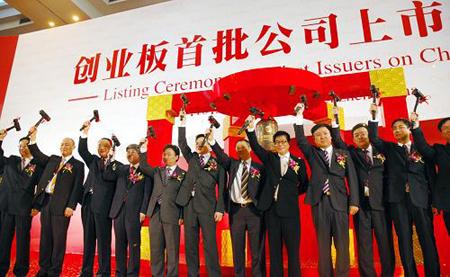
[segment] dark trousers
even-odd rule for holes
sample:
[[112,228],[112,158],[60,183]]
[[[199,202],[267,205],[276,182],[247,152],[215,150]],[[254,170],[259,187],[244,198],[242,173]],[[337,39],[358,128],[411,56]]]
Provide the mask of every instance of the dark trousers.
[[404,198],[400,203],[391,203],[391,209],[392,217],[398,238],[398,244],[402,263],[404,271],[406,277],[411,276],[418,276],[414,258],[412,236],[413,231],[412,226],[415,225],[424,259],[425,275],[430,277],[433,276],[440,276],[440,268],[438,255],[434,235],[433,221],[431,210],[414,206],[411,201],[409,194],[407,192]]
[[358,244],[358,256],[359,272],[362,277],[377,277],[373,262],[373,234],[375,234],[382,268],[381,276],[386,277],[393,276],[395,268],[395,259],[392,241],[390,239],[388,226],[385,211],[373,210],[362,203],[360,209],[354,217],[354,222]]
[[157,277],[164,277],[165,250],[167,254],[167,277],[174,277],[179,276],[178,270],[179,258],[180,234],[180,226],[176,224],[165,223],[161,222],[160,211],[159,207],[157,207],[150,220],[150,234],[149,232],[150,239],[151,261],[151,268],[152,276]]
[[9,270],[11,249],[14,233],[16,234],[16,260],[13,272],[15,276],[26,276],[29,270],[30,258],[30,232],[32,219],[30,215],[23,216],[19,215],[14,215],[4,212],[1,215],[2,227],[0,230],[0,276],[5,276]]
[[312,207],[312,211],[313,219],[316,231],[317,240],[319,247],[319,258],[318,262],[319,266],[319,274],[321,277],[334,276],[331,253],[332,239],[333,241],[337,252],[336,263],[336,276],[349,276],[350,259],[349,258],[349,221],[347,212],[338,211],[333,208],[329,197],[324,195],[320,202],[316,205]]
[[253,204],[245,207],[241,207],[240,204],[236,204],[232,202],[230,206],[230,211],[229,215],[231,238],[232,242],[233,254],[234,269],[236,277],[241,277],[245,276],[245,257],[246,235],[247,230],[250,244],[252,263],[252,276],[262,276],[262,269],[263,265],[261,262],[263,253],[262,252],[263,235],[262,230],[262,220],[260,215]]
[[217,277],[221,276],[221,270],[219,262],[216,235],[216,223],[212,214],[201,214],[196,212],[193,207],[193,201],[191,200],[184,210],[185,227],[185,233],[186,261],[188,268],[188,277],[195,277],[199,276],[199,233],[201,228],[203,239],[203,246],[208,276],[213,277]]
[[99,266],[96,276],[111,276],[111,245],[112,219],[107,215],[101,215],[93,212],[90,205],[91,197],[87,196],[86,200],[82,208],[81,212],[83,227],[83,241],[84,245],[83,252],[83,261],[82,270],[80,276],[92,276],[96,244],[98,249],[98,262]]
[[443,217],[447,231],[449,236],[450,236],[450,212],[448,211],[443,211]]
[[53,215],[50,210],[49,198],[52,196],[46,196],[46,202],[41,211],[40,222],[41,220],[40,250],[39,263],[40,267],[38,275],[41,276],[60,276],[62,269],[66,248],[67,232],[70,221],[70,219],[62,215]]
[[283,258],[282,251],[284,242],[287,250],[288,258],[288,276],[293,277],[301,276],[300,265],[300,218],[296,216],[292,217],[281,217],[277,214],[275,205],[272,205],[265,215],[268,228],[269,249],[270,257],[270,276],[283,276]]
[[[139,218],[139,212],[132,214],[127,214],[125,205],[123,206],[117,217],[114,221],[116,264],[116,276],[139,276],[140,264],[140,249],[141,239],[140,234],[141,224]],[[127,261],[127,253],[129,253],[128,260],[128,264]]]

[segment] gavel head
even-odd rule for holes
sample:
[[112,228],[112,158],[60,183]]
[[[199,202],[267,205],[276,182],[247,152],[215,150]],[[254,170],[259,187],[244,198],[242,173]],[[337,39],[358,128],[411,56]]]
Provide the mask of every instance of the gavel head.
[[259,116],[263,117],[264,116],[264,112],[259,109],[255,107],[250,107],[249,111],[250,113],[251,114],[255,116]]
[[340,99],[336,94],[334,91],[330,91],[329,93],[329,97],[330,96],[334,99],[332,100],[336,102],[340,101]]
[[302,104],[303,103],[305,105],[305,109],[308,105],[307,100],[307,96],[304,94],[300,96],[300,100]]
[[208,119],[210,123],[214,128],[218,129],[220,127],[220,123],[211,115]]
[[50,121],[51,119],[47,113],[43,110],[40,110],[39,113],[43,119],[47,120],[45,121]]
[[370,88],[371,93],[373,97],[377,98],[379,96],[379,92],[378,88],[374,85],[371,85]]
[[98,110],[94,110],[93,113],[93,117],[95,120],[95,122],[99,122],[100,120]]
[[180,97],[184,105],[190,104],[189,103],[189,101],[186,95],[183,93]]
[[425,99],[426,101],[426,99],[425,95],[416,88],[414,88],[412,92],[412,96],[413,95],[420,101],[418,102],[423,102]]
[[17,119],[13,119],[13,125],[16,131],[20,131],[21,129],[20,123],[19,122],[19,118],[15,118]]
[[119,147],[121,144],[117,137],[115,137],[117,136],[113,134],[111,138],[112,142],[113,140],[113,144],[115,147]]
[[147,137],[149,137],[156,138],[156,134],[154,129],[153,126],[148,126],[147,133]]

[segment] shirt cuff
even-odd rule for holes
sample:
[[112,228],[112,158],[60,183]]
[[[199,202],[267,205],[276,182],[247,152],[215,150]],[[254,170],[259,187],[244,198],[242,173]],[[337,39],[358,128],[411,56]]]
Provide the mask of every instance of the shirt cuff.
[[302,125],[304,124],[304,120],[303,116],[296,116],[296,120],[295,124],[298,125]]
[[331,123],[331,127],[334,128],[339,128],[339,124],[338,124],[333,120]]
[[216,144],[216,140],[215,139],[211,141],[208,141],[210,146],[212,146]]
[[80,136],[80,138],[85,139],[88,137],[85,133],[81,133]]

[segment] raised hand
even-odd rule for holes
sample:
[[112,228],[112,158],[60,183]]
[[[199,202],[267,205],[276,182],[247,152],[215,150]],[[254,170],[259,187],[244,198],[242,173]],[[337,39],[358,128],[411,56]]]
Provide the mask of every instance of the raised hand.
[[297,103],[295,107],[294,106],[294,110],[297,116],[303,116],[303,113],[305,109],[305,107],[304,103]]

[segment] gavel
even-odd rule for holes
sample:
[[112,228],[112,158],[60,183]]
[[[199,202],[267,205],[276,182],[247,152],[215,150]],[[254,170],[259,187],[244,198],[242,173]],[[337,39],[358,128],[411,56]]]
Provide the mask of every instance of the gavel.
[[[46,121],[50,121],[51,119],[49,115],[43,110],[40,110],[39,113],[41,117],[36,123],[34,126],[36,129],[42,122]],[[31,134],[29,131],[27,136],[29,137]]]
[[[333,106],[337,108],[338,106],[337,107],[337,102],[341,101],[340,100],[340,99],[336,94],[334,91],[330,91],[328,95],[332,97],[333,105]],[[336,124],[340,125],[339,124],[339,118],[338,114],[333,115],[335,116]]]
[[[147,131],[146,138],[156,138],[156,134],[154,129],[153,126],[148,126]],[[139,148],[140,147],[146,142],[140,142],[139,144]]]
[[[183,111],[186,111],[186,108],[189,103],[189,101],[186,95],[183,92],[180,97],[183,103],[182,108]],[[181,115],[180,118],[180,120],[184,120],[184,115]]]
[[416,98],[416,100],[415,105],[413,110],[415,114],[416,113],[419,103],[421,103],[426,102],[427,98],[425,95],[416,88],[414,88],[412,92],[412,96],[413,94]]
[[[309,109],[308,108],[307,96],[304,94],[300,96],[300,103],[304,104],[305,109]],[[295,108],[295,113],[297,114],[300,108],[298,107]]]
[[[210,124],[210,129],[214,127],[214,128],[218,129],[220,126],[220,124],[211,114],[208,118],[208,120]],[[200,147],[203,147],[205,145],[207,137],[210,134],[206,133],[204,136],[202,143],[201,142]]]
[[121,144],[116,135],[112,134],[111,139],[113,142],[113,148],[118,147],[121,145]]
[[[94,110],[93,113],[93,117],[88,121],[91,122],[95,120],[95,122],[99,122],[100,120],[98,110]],[[80,129],[80,131],[82,131],[88,126],[83,125]]]
[[7,131],[14,129],[17,131],[20,131],[21,129],[21,127],[19,121],[20,118],[17,118],[13,119],[13,125],[5,129]]
[[[249,110],[250,114],[256,117],[258,115],[262,117],[264,116],[264,112],[259,109],[255,107],[251,107]],[[251,121],[250,120],[246,120],[243,125],[238,131],[237,134],[240,135],[249,125]]]
[[[372,85],[371,84],[370,89],[372,96],[372,102],[373,104],[377,104],[377,103],[376,99],[380,96],[379,91],[379,90],[376,86]],[[375,120],[376,116],[376,111],[372,111],[371,114],[372,112],[372,120]]]

